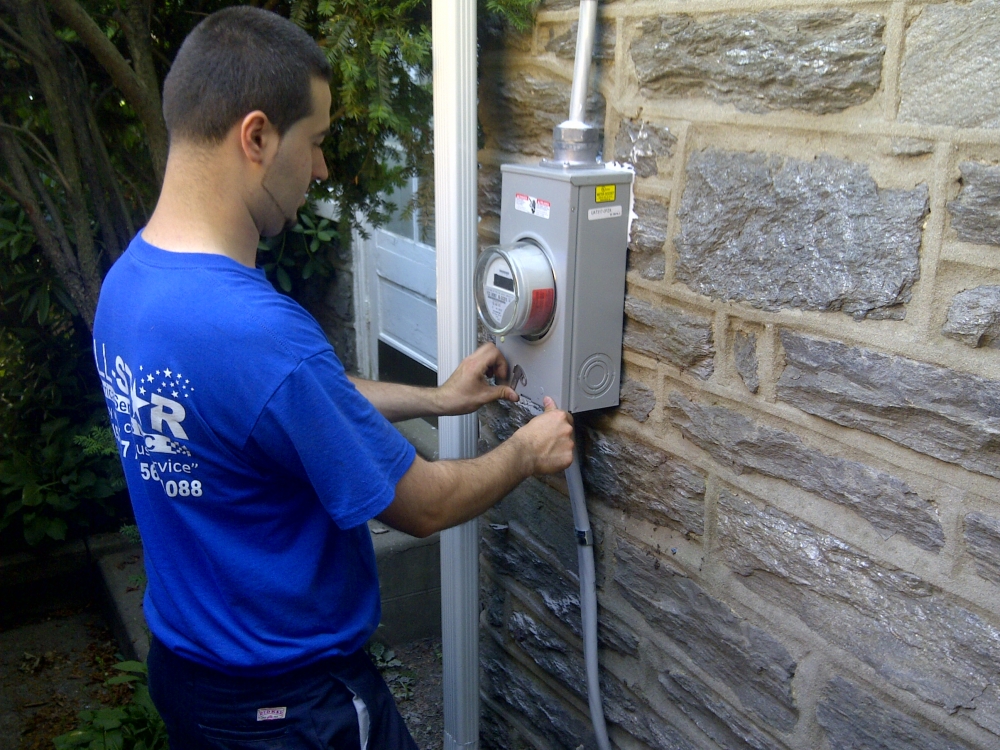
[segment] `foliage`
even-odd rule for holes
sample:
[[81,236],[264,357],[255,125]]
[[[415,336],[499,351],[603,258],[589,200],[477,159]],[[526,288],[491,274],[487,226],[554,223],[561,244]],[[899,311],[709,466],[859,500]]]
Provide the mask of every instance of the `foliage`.
[[378,642],[370,642],[365,648],[373,663],[381,674],[396,701],[413,699],[414,671],[405,669],[401,661],[396,657],[395,652]]
[[79,712],[81,726],[75,730],[53,739],[56,750],[68,750],[75,747],[84,750],[165,750],[168,746],[165,726],[150,698],[147,683],[147,669],[145,664],[137,661],[124,661],[113,666],[123,674],[111,678],[104,683],[108,686],[129,683],[135,688],[131,700],[126,706]]
[[[330,175],[328,189],[350,224],[359,227],[362,219],[376,226],[388,221],[395,208],[386,197],[416,173],[429,178],[433,166],[430,0],[292,0],[289,16],[314,36],[332,63],[333,121],[325,149]],[[478,14],[481,37],[497,35],[508,27],[521,30],[531,27],[536,0],[481,0]]]
[[21,209],[9,201],[0,201],[0,420],[0,496],[3,500],[0,531],[18,522],[25,542],[35,545],[46,538],[63,539],[72,526],[86,527],[112,511],[111,498],[125,486],[92,363],[87,338],[74,324],[74,306],[40,254],[32,251],[33,235]]
[[314,203],[307,203],[299,212],[299,221],[293,228],[276,237],[259,241],[257,262],[275,286],[296,298],[300,298],[303,284],[313,278],[329,278],[333,271],[329,256],[331,245],[339,236],[330,219],[317,215]]

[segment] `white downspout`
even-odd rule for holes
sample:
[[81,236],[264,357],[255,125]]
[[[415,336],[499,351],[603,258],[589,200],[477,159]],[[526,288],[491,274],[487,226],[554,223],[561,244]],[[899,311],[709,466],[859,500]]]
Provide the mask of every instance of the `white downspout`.
[[[432,0],[435,197],[435,224],[437,267],[438,378],[440,384],[454,371],[462,359],[475,349],[477,328],[473,289],[473,275],[477,247],[476,4],[473,0]],[[441,533],[442,634],[445,750],[479,749],[479,608],[478,523],[473,521]],[[439,422],[440,459],[470,458],[476,456],[478,427],[476,414],[443,418]]]

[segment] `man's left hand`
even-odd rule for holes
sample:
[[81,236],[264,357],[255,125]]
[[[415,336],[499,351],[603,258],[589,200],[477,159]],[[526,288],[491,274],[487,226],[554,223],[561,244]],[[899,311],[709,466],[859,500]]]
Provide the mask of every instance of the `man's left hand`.
[[491,385],[487,378],[495,378],[497,382],[506,380],[508,376],[508,365],[498,348],[491,342],[480,347],[472,354],[465,358],[439,390],[441,413],[447,415],[455,415],[469,413],[490,402],[502,399],[517,402],[519,398],[515,391],[507,385]]

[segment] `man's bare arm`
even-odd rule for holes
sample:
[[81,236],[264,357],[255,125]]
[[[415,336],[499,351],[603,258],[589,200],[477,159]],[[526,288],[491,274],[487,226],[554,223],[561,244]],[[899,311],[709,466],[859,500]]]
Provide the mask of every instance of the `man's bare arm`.
[[414,536],[423,537],[472,519],[486,511],[529,476],[553,473],[563,470],[571,463],[574,449],[572,418],[567,412],[558,411],[550,398],[546,398],[546,411],[530,421],[494,450],[475,459],[428,462],[418,456],[411,467],[397,485],[395,499],[378,518],[386,524]]
[[507,363],[494,344],[485,344],[464,360],[443,385],[437,388],[428,388],[360,379],[353,377],[349,378],[361,394],[365,396],[385,418],[392,422],[418,417],[431,416],[444,416],[469,413],[486,404],[502,398],[513,401],[519,400],[517,394],[507,385],[492,385],[487,381],[491,376],[503,381],[507,376]]

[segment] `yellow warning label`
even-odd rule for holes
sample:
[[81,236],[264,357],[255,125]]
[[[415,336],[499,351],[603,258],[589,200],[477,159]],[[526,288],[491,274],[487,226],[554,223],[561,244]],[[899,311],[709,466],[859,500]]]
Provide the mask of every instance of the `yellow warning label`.
[[600,203],[605,202],[613,202],[616,198],[616,185],[612,184],[613,185],[602,185],[596,186],[596,202]]

